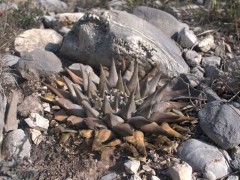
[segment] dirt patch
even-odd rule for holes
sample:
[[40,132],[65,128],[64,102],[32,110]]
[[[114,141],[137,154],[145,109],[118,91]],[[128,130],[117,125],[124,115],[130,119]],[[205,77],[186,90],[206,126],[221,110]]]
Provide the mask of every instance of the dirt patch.
[[31,156],[33,163],[31,166],[38,171],[38,175],[36,178],[40,180],[47,179],[61,180],[70,179],[78,179],[93,180],[98,179],[104,175],[110,173],[111,171],[118,172],[123,172],[123,161],[124,159],[118,156],[115,156],[113,152],[110,154],[108,158],[100,161],[99,160],[96,154],[88,155],[86,158],[81,155],[71,155],[66,153],[62,147],[60,147],[59,142],[55,141],[53,136],[49,136],[45,142],[43,142],[37,146],[33,146]]

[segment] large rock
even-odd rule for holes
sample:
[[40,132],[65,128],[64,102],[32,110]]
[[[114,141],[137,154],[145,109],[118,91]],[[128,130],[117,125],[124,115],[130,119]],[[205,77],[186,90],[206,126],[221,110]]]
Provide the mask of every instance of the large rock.
[[19,52],[20,54],[24,54],[26,52],[30,52],[36,49],[43,49],[54,52],[58,51],[61,45],[63,37],[55,31],[51,29],[32,29],[24,31],[22,34],[21,34],[16,37],[14,44],[15,50]]
[[232,105],[225,103],[221,101],[212,101],[214,102],[207,103],[203,109],[199,112],[198,116],[200,121],[200,125],[205,134],[210,138],[217,144],[221,146],[222,148],[227,149],[232,148],[239,145],[240,143],[240,111]]
[[178,148],[178,153],[181,159],[189,164],[193,169],[193,170],[204,174],[205,177],[212,177],[213,179],[217,179],[229,174],[231,170],[227,161],[225,158],[226,155],[221,152],[217,147],[207,144],[199,140],[195,139],[190,139],[186,141]]
[[44,77],[54,74],[52,73],[57,73],[61,71],[62,69],[62,64],[60,60],[56,55],[51,52],[43,50],[37,49],[33,51],[25,54],[26,55],[22,56],[16,66],[16,69],[19,71],[23,78],[30,80],[33,79],[39,79],[40,77]]
[[9,159],[14,156],[15,157],[24,158],[28,158],[30,157],[31,145],[28,138],[25,134],[23,130],[19,129],[15,130],[10,132],[4,137],[2,147],[2,154],[5,159]]
[[86,13],[84,17],[79,20],[64,39],[60,52],[64,55],[72,59],[98,68],[100,64],[110,67],[111,62],[113,58],[118,61],[124,58],[127,60],[137,60],[142,68],[148,71],[153,67],[151,66],[158,64],[163,75],[170,77],[177,75],[180,73],[187,73],[190,69],[181,56],[181,51],[171,39],[166,36],[157,28],[144,20],[126,12],[114,10],[108,11],[95,10],[94,12]]
[[190,32],[188,25],[179,21],[173,16],[170,14],[166,12],[161,10],[143,6],[138,6],[133,9],[133,14],[139,17],[144,19],[148,22],[152,24],[162,31],[165,34],[169,37],[174,39],[179,42],[179,44],[183,47],[190,47],[194,45],[197,41],[197,38],[191,30]]

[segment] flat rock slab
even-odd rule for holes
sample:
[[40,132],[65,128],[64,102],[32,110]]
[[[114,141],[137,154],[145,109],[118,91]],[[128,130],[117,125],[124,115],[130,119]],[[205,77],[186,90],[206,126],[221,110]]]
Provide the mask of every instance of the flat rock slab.
[[36,49],[43,49],[54,52],[58,51],[61,45],[63,37],[55,31],[51,29],[31,29],[25,31],[21,34],[17,36],[14,42],[14,46],[16,51],[20,53],[21,55],[25,53],[26,52],[30,52]]
[[81,63],[87,64],[97,68],[101,64],[105,66],[110,67],[113,58],[120,63],[123,57],[128,61],[137,60],[141,68],[148,72],[154,65],[159,65],[161,71],[165,76],[170,77],[183,73],[187,73],[190,69],[181,56],[181,51],[176,45],[174,41],[169,38],[161,31],[151,24],[140,18],[123,11],[112,10],[110,11],[95,10],[85,14],[65,37],[60,52],[65,56]]
[[44,77],[52,75],[52,74],[60,72],[62,69],[62,64],[60,60],[56,55],[51,52],[43,50],[37,49],[33,51],[25,54],[26,55],[22,56],[16,65],[16,69],[19,71],[23,78],[30,80],[35,79],[39,79],[40,77]]
[[221,151],[216,147],[196,139],[190,139],[186,141],[178,148],[178,154],[181,159],[189,164],[193,169],[193,170],[204,174],[205,177],[212,177],[215,179],[217,179],[229,174],[231,170],[227,161]]
[[217,144],[223,148],[225,149],[229,149],[239,145],[240,143],[240,111],[232,105],[225,103],[221,101],[212,101],[214,102],[207,103],[203,109],[203,110],[199,112],[198,116],[200,121],[200,126],[206,135],[211,139]]
[[22,158],[22,159],[26,157],[28,158],[30,157],[31,145],[28,138],[25,134],[23,130],[19,129],[15,130],[10,132],[4,137],[2,147],[2,154],[4,158],[10,158],[13,156],[17,157]]
[[[4,126],[5,114],[7,102],[7,99],[4,93],[2,92],[4,91],[0,91],[0,144],[1,144],[3,137],[3,130]],[[2,88],[1,85],[0,83],[0,88]]]

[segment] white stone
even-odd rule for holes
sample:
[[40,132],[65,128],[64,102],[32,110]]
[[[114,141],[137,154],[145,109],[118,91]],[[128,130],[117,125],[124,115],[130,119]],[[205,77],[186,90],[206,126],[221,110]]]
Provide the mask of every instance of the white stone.
[[199,49],[204,52],[207,52],[208,51],[215,46],[214,41],[214,37],[211,35],[208,36],[201,40],[198,44]]
[[31,135],[31,138],[35,145],[36,144],[37,145],[41,143],[44,139],[44,137],[43,137],[41,132],[38,130],[34,129],[30,129],[29,131]]
[[110,173],[106,175],[99,179],[102,180],[113,180],[117,178],[117,174],[114,172],[115,173]]
[[131,174],[137,174],[138,170],[140,166],[140,161],[134,160],[130,160],[126,162],[125,161],[124,165],[127,172]]
[[227,180],[239,180],[239,176],[235,175],[232,175],[228,177]]
[[49,51],[55,52],[60,48],[62,41],[63,37],[55,31],[51,29],[32,29],[24,31],[22,34],[21,34],[16,37],[14,44],[15,50],[19,52],[21,55],[25,52],[30,52],[36,49],[48,50]]
[[178,163],[174,165],[168,169],[169,174],[173,180],[191,180],[192,178],[192,167],[188,164],[185,162],[184,162],[181,164]]
[[26,118],[25,121],[28,125],[30,127],[34,129],[36,129],[42,131],[46,131],[48,129],[49,125],[49,120],[36,113],[31,113],[29,117],[30,118]]
[[42,105],[44,109],[45,112],[51,112],[50,104],[48,103],[43,103]]
[[161,179],[156,176],[152,176],[151,179],[152,180],[159,180]]

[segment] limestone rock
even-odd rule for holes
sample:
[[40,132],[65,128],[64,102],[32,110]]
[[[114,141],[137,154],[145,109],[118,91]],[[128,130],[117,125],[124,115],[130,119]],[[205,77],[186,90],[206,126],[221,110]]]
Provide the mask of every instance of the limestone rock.
[[152,176],[151,179],[152,180],[159,180],[161,179],[156,176]]
[[18,113],[20,116],[25,118],[29,116],[31,112],[32,113],[40,113],[38,114],[43,115],[43,107],[36,96],[32,95],[25,97],[24,101],[18,106]]
[[25,55],[21,57],[19,61],[16,65],[16,69],[19,71],[23,78],[30,80],[35,79],[39,79],[40,77],[44,77],[52,75],[52,74],[60,72],[62,69],[62,64],[60,60],[56,55],[51,52],[43,50],[37,49],[33,51],[25,54]]
[[112,59],[113,57],[116,61],[120,61],[123,58],[129,62],[131,60],[137,60],[142,70],[149,71],[153,66],[158,64],[163,75],[170,77],[177,75],[181,73],[185,73],[189,71],[189,68],[181,56],[181,52],[174,42],[166,36],[158,29],[144,20],[126,12],[114,10],[108,11],[95,10],[94,12],[86,13],[83,18],[80,19],[66,36],[64,39],[60,52],[64,55],[73,60],[96,67],[97,67],[101,64],[105,66],[110,67]]
[[197,46],[202,52],[208,52],[210,49],[215,47],[214,38],[212,35],[209,35],[207,36],[200,41]]
[[110,173],[100,178],[100,180],[113,180],[117,178],[117,174],[114,172],[112,173]]
[[181,163],[183,164],[179,164],[177,163],[173,165],[174,166],[168,168],[168,171],[170,175],[173,180],[192,180],[192,167],[188,164],[185,162]]
[[44,137],[39,130],[33,129],[29,129],[30,135],[33,142],[33,143],[37,145],[41,143],[44,139]]
[[240,143],[240,131],[239,133],[240,125],[240,111],[232,105],[221,101],[212,101],[214,102],[207,103],[203,109],[199,112],[198,116],[200,121],[200,125],[205,134],[217,144],[223,148],[225,149],[229,149],[239,145]]
[[43,49],[54,52],[58,51],[61,45],[63,37],[55,31],[51,29],[31,29],[25,31],[16,37],[14,44],[15,50],[19,52],[21,55],[27,52],[30,52],[36,49]]
[[27,117],[24,121],[28,124],[28,126],[32,128],[40,131],[44,131],[48,130],[49,124],[49,120],[36,113],[31,113],[28,119]]
[[227,180],[239,180],[239,176],[237,175],[232,175],[228,177]]
[[229,165],[226,159],[225,158],[226,155],[222,155],[224,154],[216,147],[208,144],[196,139],[190,139],[186,141],[182,143],[182,144],[178,149],[178,154],[181,159],[189,164],[193,169],[193,170],[204,174],[205,177],[213,176],[216,179],[220,178],[231,173],[231,170]]
[[10,132],[4,137],[2,147],[2,154],[4,158],[10,158],[13,156],[18,157],[22,159],[26,157],[29,158],[30,156],[31,145],[28,139],[23,130],[19,129],[15,130]]
[[134,160],[128,160],[128,161],[124,163],[125,168],[128,173],[133,174],[137,174],[138,170],[140,166],[140,161]]

